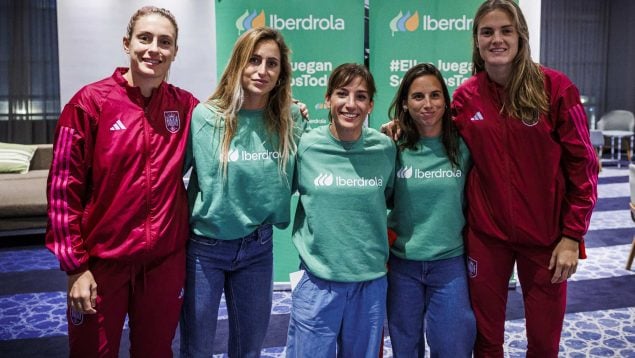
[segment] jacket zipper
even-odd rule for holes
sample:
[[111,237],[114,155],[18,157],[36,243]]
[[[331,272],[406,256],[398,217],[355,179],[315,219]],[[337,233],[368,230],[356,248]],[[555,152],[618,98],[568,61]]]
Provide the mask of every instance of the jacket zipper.
[[150,120],[147,106],[144,106],[144,119],[142,123],[144,135],[144,146],[146,181],[146,186],[147,190],[146,195],[146,207],[147,213],[145,221],[146,243],[146,249],[148,249],[149,244],[151,241],[151,206],[150,202],[151,198],[151,173],[150,171],[151,167],[150,162],[151,160],[149,144],[149,132],[147,122],[151,121]]
[[[500,114],[502,123],[502,127],[504,131],[504,157],[503,161],[505,168],[505,173],[510,173],[510,158],[509,154],[510,142],[509,135],[510,137],[511,118],[505,113],[500,111],[503,107],[503,100],[501,97],[499,89],[493,84],[491,84],[497,103],[496,109]],[[516,243],[515,227],[513,215],[514,216],[512,204],[512,188],[511,175],[510,175],[504,186],[505,194],[505,199],[507,210],[506,210],[508,218],[507,223],[508,228],[504,231],[509,235],[509,240]]]

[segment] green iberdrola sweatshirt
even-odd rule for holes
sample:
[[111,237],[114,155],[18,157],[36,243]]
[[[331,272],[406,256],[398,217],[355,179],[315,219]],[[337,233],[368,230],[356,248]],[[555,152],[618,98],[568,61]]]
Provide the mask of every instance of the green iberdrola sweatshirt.
[[[263,224],[273,224],[280,228],[286,227],[290,220],[290,203],[292,179],[296,156],[290,155],[285,174],[280,173],[278,165],[279,156],[277,135],[268,133],[265,127],[263,110],[240,110],[238,114],[238,128],[231,142],[228,155],[227,175],[224,181],[220,165],[221,143],[224,131],[224,123],[217,113],[204,104],[199,104],[194,111],[192,117],[190,138],[186,163],[192,163],[193,169],[188,188],[188,194],[190,205],[190,228],[196,234],[212,238],[229,240],[246,236]],[[296,124],[296,142],[306,127],[306,122],[302,119],[297,106],[292,106],[292,116]]]
[[293,227],[293,241],[299,252],[302,261],[311,273],[323,279],[342,282],[361,282],[385,276],[388,250],[386,218],[387,208],[386,201],[392,194],[396,149],[391,139],[373,129],[364,128],[361,136],[356,142],[341,142],[332,137],[327,124],[304,134],[299,145],[295,182],[300,196]]

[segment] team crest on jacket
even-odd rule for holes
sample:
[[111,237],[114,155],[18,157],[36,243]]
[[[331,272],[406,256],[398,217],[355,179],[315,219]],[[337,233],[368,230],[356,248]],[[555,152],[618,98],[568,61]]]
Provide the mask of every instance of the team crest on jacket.
[[83,313],[75,310],[76,309],[70,308],[69,310],[70,322],[74,325],[81,325],[83,322]]
[[180,128],[180,122],[179,113],[176,111],[165,111],[164,114],[164,119],[166,127],[166,128],[169,132],[174,133],[178,132]]
[[478,265],[476,260],[470,257],[468,257],[467,264],[467,266],[469,277],[473,278],[477,277],[478,271]]

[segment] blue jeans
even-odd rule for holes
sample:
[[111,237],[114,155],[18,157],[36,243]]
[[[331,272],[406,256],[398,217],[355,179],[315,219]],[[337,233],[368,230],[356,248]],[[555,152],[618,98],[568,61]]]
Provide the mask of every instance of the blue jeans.
[[465,256],[433,261],[416,261],[401,259],[391,254],[389,260],[387,311],[389,330],[394,357],[424,357],[426,336],[432,357],[471,357],[476,335],[476,324],[469,298]]
[[229,321],[229,332],[228,353],[230,357],[259,357],[269,322],[272,303],[273,267],[272,225],[264,225],[248,236],[234,240],[222,240],[193,235],[188,243],[185,295],[180,325],[180,357],[212,357],[221,293],[225,292]]
[[387,285],[385,276],[377,279],[361,282],[337,282],[320,279],[306,271],[292,293],[292,305],[288,333],[286,354],[287,358],[302,357],[316,358],[323,357],[333,358],[337,353],[338,357],[360,357],[377,358],[380,352],[380,345],[383,339],[383,325],[386,314],[386,293]]

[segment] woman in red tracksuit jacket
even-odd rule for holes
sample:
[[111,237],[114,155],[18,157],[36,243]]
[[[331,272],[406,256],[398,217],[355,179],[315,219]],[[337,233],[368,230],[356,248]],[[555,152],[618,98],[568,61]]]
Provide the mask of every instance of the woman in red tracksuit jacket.
[[48,181],[48,206],[49,222],[46,235],[46,246],[59,258],[61,269],[68,273],[68,324],[71,357],[117,356],[125,317],[129,316],[131,356],[158,357],[172,357],[171,345],[179,317],[185,276],[185,244],[188,237],[187,199],[182,180],[183,163],[191,113],[198,101],[189,93],[163,81],[177,52],[178,27],[173,16],[168,10],[144,6],[131,17],[123,44],[130,57],[130,68],[118,68],[112,76],[82,88],[63,109],[56,131],[53,160]]
[[475,15],[473,29],[473,62],[475,75],[455,91],[453,105],[456,123],[460,133],[472,153],[473,165],[467,181],[468,223],[466,236],[471,300],[477,321],[478,334],[475,349],[475,357],[502,357],[508,280],[516,263],[524,300],[529,357],[557,357],[566,303],[566,281],[576,270],[578,257],[584,258],[584,238],[597,197],[597,158],[590,142],[586,117],[577,88],[565,75],[531,62],[527,26],[523,15],[517,4],[510,0],[489,0],[482,4]]

